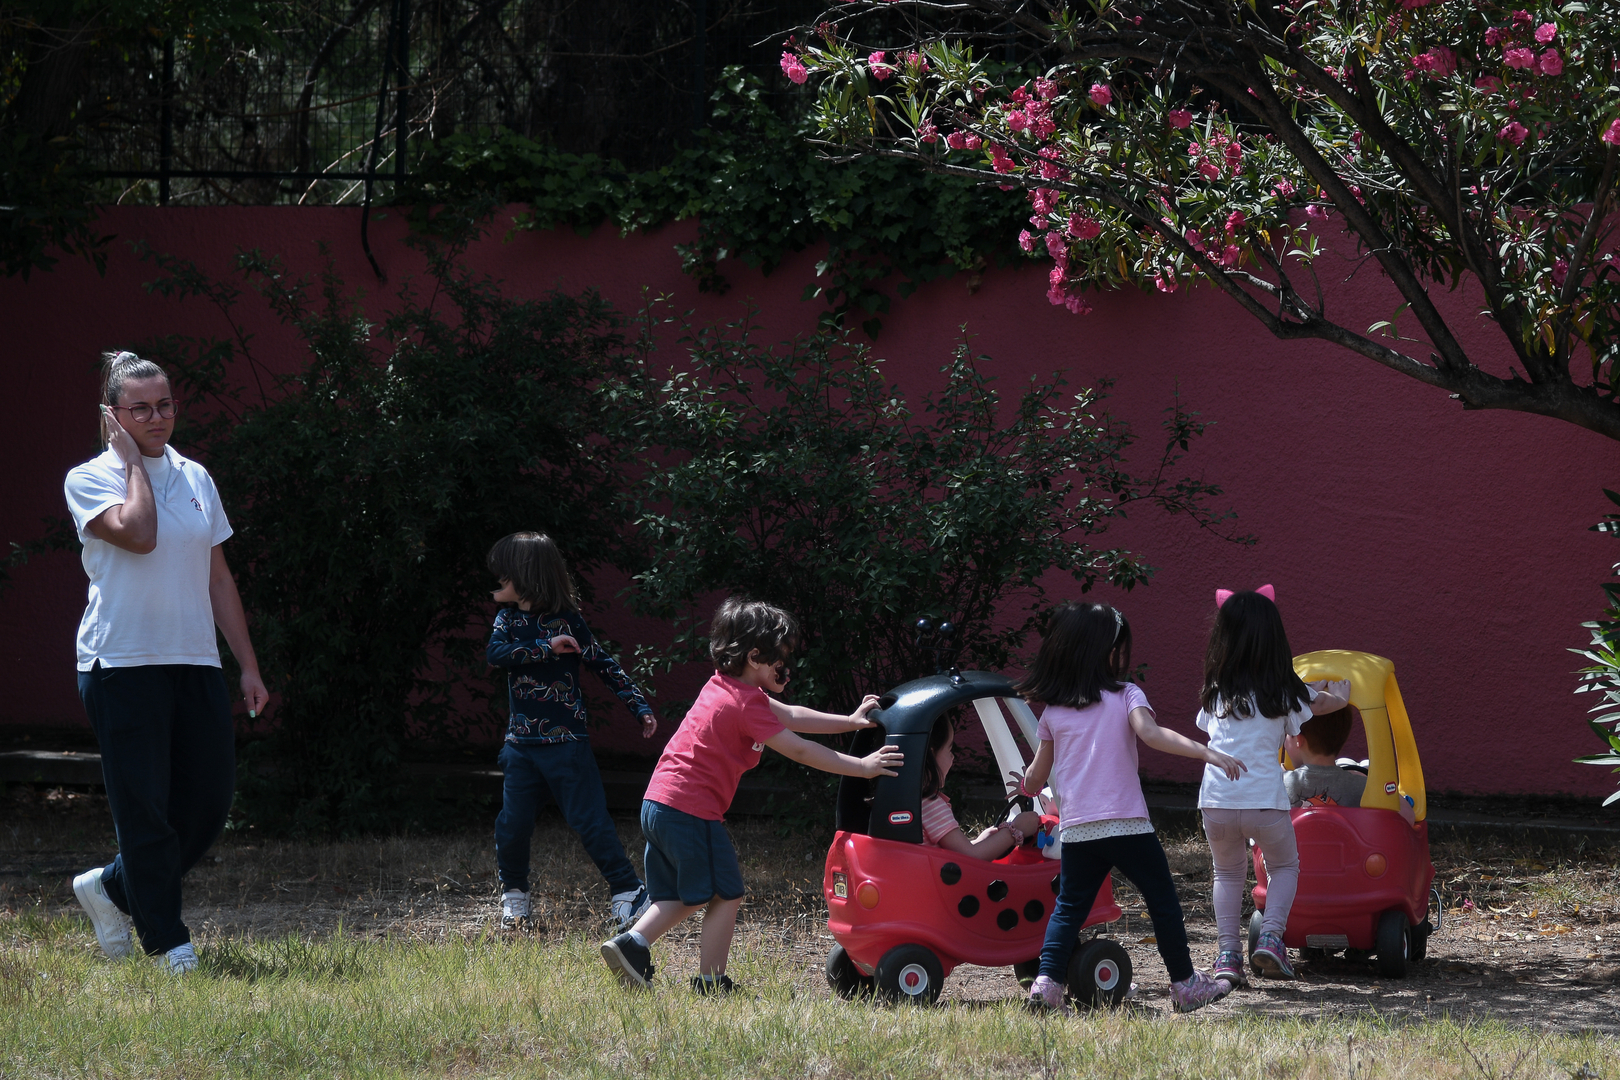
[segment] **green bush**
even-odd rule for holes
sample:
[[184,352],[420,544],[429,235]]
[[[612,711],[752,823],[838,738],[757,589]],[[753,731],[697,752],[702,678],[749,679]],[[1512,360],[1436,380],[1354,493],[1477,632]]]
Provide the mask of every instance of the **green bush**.
[[1031,383],[1005,401],[986,372],[994,365],[961,343],[941,368],[942,389],[909,401],[868,347],[826,330],[777,348],[764,347],[746,320],[723,328],[687,329],[682,369],[648,391],[646,439],[659,449],[638,485],[635,520],[651,562],[637,577],[631,603],[676,625],[676,641],[666,663],[705,657],[708,610],[693,604],[728,590],[775,602],[800,616],[808,636],[793,664],[792,700],[844,712],[862,697],[933,669],[932,659],[913,645],[918,617],[951,618],[962,628],[963,664],[1003,669],[1041,623],[1054,572],[1084,592],[1100,580],[1129,589],[1153,573],[1140,555],[1096,540],[1137,503],[1191,516],[1209,528],[1223,527],[1208,503],[1221,489],[1194,479],[1171,479],[1172,467],[1205,426],[1175,404],[1166,410],[1164,450],[1143,474],[1127,470],[1124,457],[1135,438],[1127,425],[1099,410],[1106,388],[1068,395],[1060,379]]
[[[1620,772],[1620,580],[1604,582],[1602,587],[1608,602],[1600,619],[1581,624],[1593,632],[1588,649],[1570,650],[1592,662],[1589,666],[1580,670],[1576,693],[1598,694],[1598,702],[1590,707],[1588,723],[1609,751],[1576,759],[1580,763],[1615,766],[1614,772]],[[1620,514],[1611,513],[1592,530],[1614,534],[1620,533]],[[1616,505],[1620,505],[1620,494],[1604,488],[1605,495]],[[1605,799],[1605,806],[1620,800],[1620,789]],[[1620,577],[1620,564],[1615,564],[1614,573]]]
[[[229,545],[267,684],[277,693],[272,738],[250,746],[238,805],[251,821],[282,831],[324,832],[396,827],[427,808],[404,798],[396,767],[407,738],[461,733],[505,720],[483,700],[492,686],[481,656],[491,613],[485,555],[493,539],[520,528],[551,531],[581,579],[626,557],[615,478],[623,447],[603,434],[616,427],[617,399],[603,387],[622,382],[634,360],[614,311],[594,293],[518,302],[458,266],[457,249],[423,243],[430,267],[422,289],[402,288],[382,323],[372,326],[330,268],[317,282],[294,279],[256,251],[238,256],[241,273],[308,350],[296,374],[272,378],[240,332],[233,343],[174,338],[144,344],[142,351],[172,366],[189,399],[204,398],[213,418],[189,430],[220,486],[237,533]],[[208,280],[189,265],[155,256],[164,274],[151,288],[162,294],[212,301],[234,320],[241,290]]]

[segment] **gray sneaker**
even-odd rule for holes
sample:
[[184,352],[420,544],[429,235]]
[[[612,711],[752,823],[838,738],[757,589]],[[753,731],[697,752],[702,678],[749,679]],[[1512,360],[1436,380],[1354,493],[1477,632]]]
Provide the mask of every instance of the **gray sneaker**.
[[107,957],[114,960],[128,958],[134,952],[132,920],[113,903],[106,893],[102,881],[103,868],[98,867],[80,874],[73,879],[72,885],[75,896],[91,920],[99,946]]
[[502,900],[501,929],[506,930],[516,930],[529,923],[530,919],[529,894],[522,891],[513,889],[503,892]]
[[650,896],[645,885],[641,885],[636,889],[612,895],[609,908],[620,932],[630,930],[651,905]]
[[199,962],[192,943],[188,942],[170,949],[166,952],[161,962],[168,973],[177,976],[191,973],[197,969]]

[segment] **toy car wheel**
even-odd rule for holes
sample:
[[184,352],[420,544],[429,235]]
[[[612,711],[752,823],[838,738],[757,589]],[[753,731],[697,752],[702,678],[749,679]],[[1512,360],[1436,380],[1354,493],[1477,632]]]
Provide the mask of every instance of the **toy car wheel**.
[[1405,913],[1397,910],[1383,912],[1379,919],[1376,942],[1379,973],[1384,977],[1399,978],[1405,976],[1410,949],[1411,935]]
[[1410,947],[1409,951],[1410,959],[1420,961],[1425,959],[1426,953],[1427,940],[1434,931],[1433,925],[1426,920],[1412,926],[1410,930]]
[[1013,970],[1020,987],[1027,991],[1032,985],[1034,980],[1039,975],[1040,959],[1038,958],[1014,964]]
[[1252,958],[1258,946],[1263,927],[1264,918],[1262,910],[1256,909],[1250,916],[1248,928],[1248,955]]
[[875,985],[878,994],[886,1001],[928,1005],[937,1000],[944,978],[942,964],[928,948],[919,945],[907,944],[892,949],[881,958],[875,969]]
[[835,945],[829,954],[825,963],[825,973],[829,986],[840,997],[847,1000],[872,993],[875,982],[873,977],[862,974],[841,945]]
[[1068,996],[1078,1005],[1090,1007],[1115,1007],[1128,996],[1133,972],[1131,961],[1125,949],[1113,940],[1098,938],[1087,943],[1076,952],[1070,963],[1067,979]]

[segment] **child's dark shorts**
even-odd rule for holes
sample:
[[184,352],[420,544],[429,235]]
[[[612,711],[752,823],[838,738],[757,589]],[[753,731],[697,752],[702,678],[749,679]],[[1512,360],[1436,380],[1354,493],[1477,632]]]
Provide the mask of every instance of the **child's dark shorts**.
[[647,841],[645,857],[645,880],[651,901],[676,901],[691,906],[707,904],[716,897],[726,901],[741,898],[745,891],[737,855],[723,822],[702,819],[650,799],[642,802],[641,826]]

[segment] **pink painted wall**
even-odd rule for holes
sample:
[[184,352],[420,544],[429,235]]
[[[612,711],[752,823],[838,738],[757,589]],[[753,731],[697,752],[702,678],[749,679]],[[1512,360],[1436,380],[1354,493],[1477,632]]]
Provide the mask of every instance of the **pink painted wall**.
[[[975,294],[959,278],[931,284],[890,312],[877,350],[909,395],[930,387],[964,323],[1011,393],[1030,376],[1062,370],[1074,386],[1116,378],[1110,408],[1140,432],[1142,467],[1156,454],[1155,426],[1175,390],[1213,426],[1183,466],[1225,487],[1240,530],[1261,538],[1252,549],[1226,544],[1178,519],[1142,510],[1120,526],[1110,541],[1140,547],[1160,569],[1152,585],[1128,595],[1100,594],[1129,614],[1160,720],[1189,731],[1214,588],[1275,583],[1295,650],[1343,647],[1375,651],[1395,661],[1432,789],[1482,793],[1606,793],[1608,773],[1569,761],[1595,748],[1570,676],[1600,595],[1597,586],[1620,547],[1586,528],[1608,509],[1599,488],[1616,485],[1616,444],[1557,421],[1510,413],[1464,413],[1443,395],[1329,346],[1275,343],[1219,294],[1107,294],[1082,318],[1046,304],[1042,269],[991,272]],[[223,273],[234,250],[257,246],[307,270],[318,266],[317,241],[328,241],[342,273],[379,304],[420,265],[401,245],[398,219],[373,222],[373,243],[391,279],[379,286],[359,250],[357,212],[341,208],[158,209],[109,209],[102,224],[120,236],[104,279],[74,260],[28,282],[0,280],[0,311],[12,466],[0,473],[1,541],[33,535],[39,517],[60,512],[63,473],[94,452],[94,358],[98,351],[154,333],[216,334],[224,327],[209,309],[151,298],[140,286],[155,275],[126,245],[137,238]],[[482,243],[471,261],[519,294],[593,286],[632,311],[645,287],[713,319],[734,317],[751,300],[769,329],[782,337],[811,327],[821,306],[798,300],[815,258],[806,253],[765,279],[737,263],[726,268],[735,286],[725,297],[699,296],[671,248],[694,232],[688,225],[644,235],[541,233]],[[73,677],[73,634],[83,601],[83,576],[72,557],[53,556],[25,568],[0,604],[0,723],[83,725]],[[1397,305],[1370,267],[1332,286],[1333,309],[1352,327],[1382,319]],[[1489,325],[1469,318],[1467,298],[1447,297],[1479,355],[1507,359]],[[298,363],[291,339],[258,313],[259,355],[289,365]],[[1195,778],[1192,763],[1143,751],[1144,772],[1155,778]],[[658,632],[656,626],[609,613],[598,621],[621,642]],[[629,753],[646,748],[617,711],[601,745]],[[690,678],[661,686],[667,695],[688,696]],[[1348,275],[1350,262],[1334,261],[1329,276]]]

